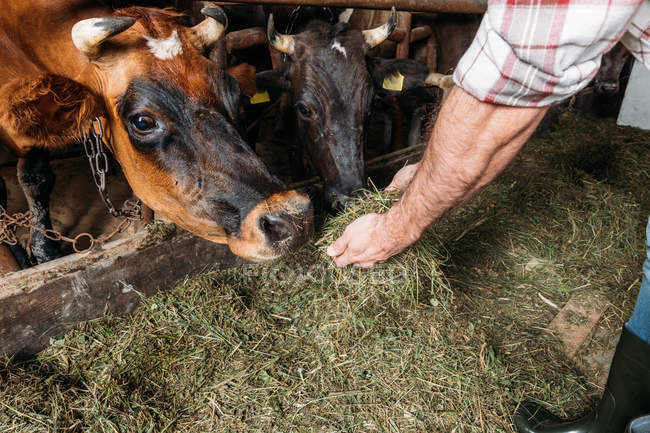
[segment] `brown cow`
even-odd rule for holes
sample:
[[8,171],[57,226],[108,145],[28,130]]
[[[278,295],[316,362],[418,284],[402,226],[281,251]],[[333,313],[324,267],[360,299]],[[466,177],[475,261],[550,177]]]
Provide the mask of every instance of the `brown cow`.
[[[3,1],[0,13],[0,141],[20,157],[18,174],[37,225],[50,228],[48,203],[53,181],[47,150],[78,140],[94,115],[103,118],[110,149],[118,162],[135,194],[151,208],[192,232],[215,242],[228,244],[234,253],[252,260],[272,259],[306,239],[312,228],[312,206],[307,196],[287,189],[257,158],[235,128],[242,98],[241,89],[235,80],[204,56],[225,31],[226,17],[219,8],[209,4],[202,10],[206,19],[193,27],[185,27],[183,15],[166,10],[136,7],[115,11],[88,0],[34,1],[25,2]],[[35,231],[31,252],[40,263],[59,256],[57,245]]]

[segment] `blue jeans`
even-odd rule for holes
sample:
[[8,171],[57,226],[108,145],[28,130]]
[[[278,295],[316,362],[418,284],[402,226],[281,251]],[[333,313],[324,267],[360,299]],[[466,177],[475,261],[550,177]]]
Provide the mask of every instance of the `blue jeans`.
[[632,316],[626,325],[627,329],[634,334],[645,341],[650,344],[650,216],[648,220],[648,225],[646,229],[646,258],[643,265],[643,275],[641,287]]

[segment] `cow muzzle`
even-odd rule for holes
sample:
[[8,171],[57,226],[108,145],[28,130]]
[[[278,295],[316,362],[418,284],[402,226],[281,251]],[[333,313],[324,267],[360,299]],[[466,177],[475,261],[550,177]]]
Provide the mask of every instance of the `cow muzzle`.
[[336,212],[341,212],[357,198],[361,195],[361,191],[363,187],[363,183],[356,186],[342,189],[332,188],[326,188],[325,194],[326,202],[330,209]]
[[233,253],[251,261],[260,261],[271,260],[279,257],[288,251],[305,243],[313,234],[313,205],[307,196],[296,191],[287,191],[285,192],[277,193],[256,205],[248,214],[242,223],[239,235],[229,236],[228,243]]

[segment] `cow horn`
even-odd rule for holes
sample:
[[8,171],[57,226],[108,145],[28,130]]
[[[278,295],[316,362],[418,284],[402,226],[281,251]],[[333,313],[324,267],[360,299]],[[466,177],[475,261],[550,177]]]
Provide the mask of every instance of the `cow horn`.
[[441,88],[443,91],[443,101],[447,96],[454,84],[452,75],[445,75],[435,72],[431,72],[426,78],[423,83],[423,85],[428,86],[435,86]]
[[352,14],[355,10],[352,8],[346,8],[344,11],[339,14],[338,21],[341,22],[348,23]]
[[397,20],[396,11],[395,7],[391,7],[391,15],[387,22],[380,26],[373,29],[366,30],[362,31],[365,41],[368,47],[372,48],[378,45],[387,39],[392,32],[395,28]]
[[228,24],[227,16],[221,8],[208,2],[204,2],[205,6],[201,9],[201,13],[206,17],[203,21],[196,25],[191,29],[197,37],[204,48],[208,48],[215,44],[221,37],[224,34]]
[[104,17],[102,18],[92,18],[79,21],[73,27],[71,33],[73,43],[78,49],[89,57],[97,57],[100,45],[107,39],[126,30],[136,22],[135,18],[129,17]]
[[271,45],[277,50],[286,54],[291,55],[294,53],[295,45],[294,36],[290,35],[287,35],[276,32],[274,23],[273,14],[270,13],[267,28],[267,37]]

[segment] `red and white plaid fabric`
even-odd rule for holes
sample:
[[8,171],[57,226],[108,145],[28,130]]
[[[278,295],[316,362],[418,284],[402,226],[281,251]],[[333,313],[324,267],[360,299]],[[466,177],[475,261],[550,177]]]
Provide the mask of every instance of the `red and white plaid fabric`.
[[482,101],[513,106],[545,106],[569,97],[587,85],[598,71],[603,54],[609,50],[620,40],[641,61],[650,68],[650,0],[489,0],[488,8],[473,42],[458,64],[453,78],[456,84]]

